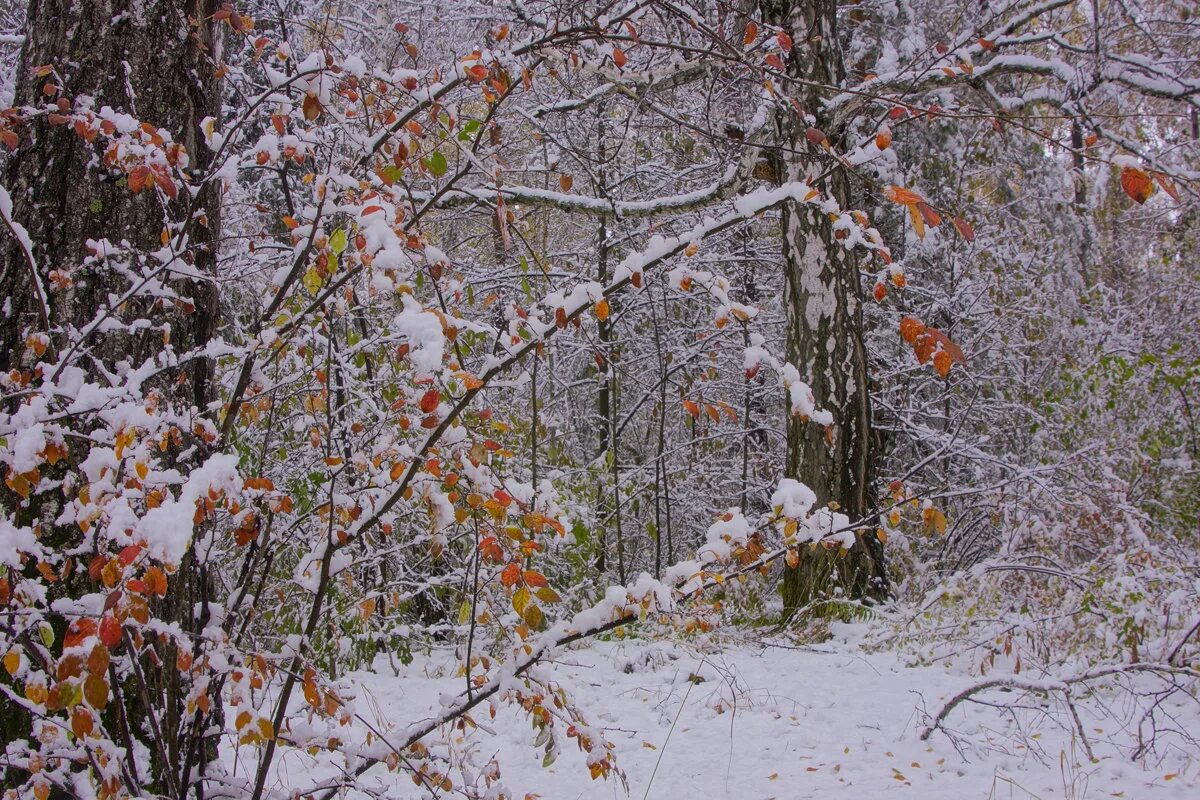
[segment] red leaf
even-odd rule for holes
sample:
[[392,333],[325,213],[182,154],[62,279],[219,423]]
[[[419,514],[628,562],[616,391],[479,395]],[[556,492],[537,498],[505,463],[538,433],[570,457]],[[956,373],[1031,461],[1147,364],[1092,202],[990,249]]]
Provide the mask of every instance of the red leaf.
[[960,235],[969,243],[975,241],[975,234],[971,225],[966,221],[960,217],[954,217],[953,224]]
[[80,618],[71,622],[67,629],[63,643],[65,648],[69,648],[79,646],[88,638],[96,634],[98,629],[98,626],[95,620],[88,618]]
[[441,400],[440,392],[435,389],[430,389],[423,394],[419,402],[419,406],[422,412],[429,414],[436,410]]
[[932,227],[936,227],[941,224],[941,216],[927,203],[921,202],[917,204],[917,208],[925,222]]
[[1152,173],[1155,180],[1162,189],[1173,199],[1177,202],[1182,202],[1180,194],[1169,176],[1162,172],[1156,171]]
[[101,619],[99,627],[99,637],[101,642],[106,646],[110,648],[114,648],[118,646],[122,640],[122,629],[120,623],[112,615],[107,615]]

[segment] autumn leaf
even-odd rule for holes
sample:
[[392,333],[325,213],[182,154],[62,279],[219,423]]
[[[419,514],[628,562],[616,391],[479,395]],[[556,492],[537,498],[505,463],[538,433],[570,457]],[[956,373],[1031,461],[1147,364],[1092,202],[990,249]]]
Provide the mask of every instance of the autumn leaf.
[[925,202],[924,198],[918,194],[908,189],[895,185],[891,185],[884,193],[889,200],[898,204],[909,206],[913,206]]
[[500,579],[502,584],[506,587],[510,587],[516,584],[521,578],[521,570],[518,564],[514,562],[507,565],[501,574]]
[[597,301],[594,308],[597,319],[601,321],[604,321],[608,319],[610,314],[610,307],[607,299],[603,298]]
[[975,234],[971,225],[964,219],[956,216],[953,220],[954,227],[962,238],[970,244],[975,240]]
[[127,178],[127,184],[130,190],[135,193],[139,192],[148,187],[151,177],[151,173],[149,168],[143,165],[139,165],[130,171]]
[[923,240],[925,233],[925,226],[923,216],[919,209],[919,205],[924,205],[924,203],[912,204],[906,206],[913,223],[914,228],[919,238]]
[[949,354],[944,350],[938,350],[933,357],[933,366],[936,372],[943,378],[948,377],[953,362]]
[[750,46],[758,38],[758,25],[752,21],[746,25],[743,41],[743,46],[746,47]]
[[932,227],[936,227],[940,225],[942,220],[940,216],[932,206],[924,202],[919,202],[917,207],[924,221]]
[[682,404],[687,413],[691,415],[694,418],[699,418],[701,412],[698,404],[690,400],[683,400]]
[[619,68],[623,68],[627,62],[627,58],[625,54],[621,49],[614,47],[613,49],[612,56],[614,64]]
[[82,705],[78,705],[71,711],[71,729],[75,736],[80,739],[85,738],[93,732],[94,728],[94,720],[91,711]]
[[434,412],[439,406],[441,398],[440,392],[436,389],[430,389],[425,392],[420,399],[419,404],[420,410],[427,414]]
[[1154,194],[1155,186],[1150,177],[1146,172],[1136,167],[1127,166],[1122,169],[1120,177],[1120,185],[1129,197],[1139,204],[1143,204]]
[[905,315],[900,322],[900,333],[902,340],[911,345],[915,343],[918,337],[925,332],[926,328],[925,324],[917,318],[910,315]]
[[1155,180],[1158,184],[1171,198],[1177,202],[1182,202],[1181,197],[1171,178],[1162,172],[1155,171],[1152,173]]
[[315,94],[308,92],[305,96],[302,102],[302,110],[304,118],[308,121],[314,121],[322,114],[322,107],[320,102]]
[[99,627],[99,637],[101,642],[106,646],[110,648],[115,648],[122,642],[122,629],[120,624],[116,618],[110,615],[106,615],[101,621]]
[[148,593],[161,597],[166,595],[167,590],[167,579],[165,574],[162,569],[156,566],[152,566],[146,570],[143,579]]
[[359,602],[358,609],[360,618],[364,620],[369,619],[375,612],[377,604],[377,598],[371,597],[372,598],[367,598]]

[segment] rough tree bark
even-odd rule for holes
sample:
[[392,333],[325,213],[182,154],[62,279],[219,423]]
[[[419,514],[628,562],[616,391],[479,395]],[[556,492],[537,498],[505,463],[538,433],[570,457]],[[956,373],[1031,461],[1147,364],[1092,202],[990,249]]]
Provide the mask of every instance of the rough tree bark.
[[[787,356],[810,384],[817,406],[831,412],[835,420],[829,431],[800,418],[791,418],[788,425],[786,475],[809,485],[821,503],[832,503],[853,521],[861,520],[871,508],[872,455],[871,417],[861,304],[862,292],[856,257],[837,242],[829,218],[810,207],[788,202],[781,213],[787,320]],[[759,5],[764,23],[787,30],[794,43],[786,64],[788,76],[805,81],[783,87],[815,120],[811,126],[823,131],[836,148],[842,133],[823,115],[821,86],[838,86],[845,74],[838,33],[836,0],[761,0]],[[802,547],[799,566],[785,570],[782,591],[786,614],[839,591],[852,598],[880,597],[887,587],[880,543],[869,533],[848,552]],[[778,112],[775,121],[779,146],[776,170],[779,181],[811,180],[817,189],[830,193],[844,208],[849,206],[850,188],[843,170],[836,168],[817,181],[834,163],[824,148],[805,137],[809,125],[790,109]]]
[[[31,370],[37,358],[27,343],[30,333],[50,333],[49,360],[74,351],[74,361],[99,383],[121,378],[127,368],[155,358],[161,370],[141,388],[178,408],[202,412],[215,397],[210,360],[178,358],[211,339],[218,319],[216,287],[212,280],[168,275],[163,281],[180,297],[177,303],[138,298],[111,309],[110,297],[129,291],[128,279],[99,259],[89,260],[88,241],[104,239],[137,255],[124,266],[138,272],[159,247],[166,220],[187,230],[187,269],[206,276],[215,274],[218,213],[216,189],[210,185],[194,196],[183,190],[170,202],[160,191],[131,192],[124,178],[101,167],[102,139],[89,143],[75,134],[71,125],[53,124],[45,113],[35,113],[19,126],[20,144],[7,161],[3,182],[12,197],[14,218],[30,233],[41,286],[54,288],[51,271],[69,276],[68,286],[47,291],[47,320],[25,253],[6,235],[0,245],[0,296],[8,299],[0,320],[0,370]],[[187,150],[190,174],[203,174],[211,158],[200,129],[201,119],[220,113],[213,0],[31,0],[17,76],[15,106],[43,111],[52,103],[66,114],[109,107],[169,132]],[[126,686],[129,696],[155,697],[152,707],[124,703],[132,735],[150,741],[147,712],[157,712],[162,743],[151,747],[154,775],[140,777],[145,786],[180,798],[212,753],[200,732],[205,720],[187,714],[178,670],[155,668],[148,659],[143,664],[147,687]],[[206,622],[191,613],[193,608],[207,609],[209,579],[190,555],[171,580],[171,589],[155,612],[157,618],[177,621],[185,630],[198,631]],[[93,554],[76,526],[45,530],[42,539],[85,566]],[[149,329],[79,336],[75,334],[105,312],[118,321],[149,320]],[[93,590],[86,569],[75,569],[63,590],[75,596]],[[87,455],[87,446],[76,443],[70,457],[58,465],[64,474]],[[27,522],[54,518],[54,509],[26,508]],[[172,666],[176,661],[173,646],[160,646],[156,659]],[[199,445],[191,458],[202,458],[206,449]]]

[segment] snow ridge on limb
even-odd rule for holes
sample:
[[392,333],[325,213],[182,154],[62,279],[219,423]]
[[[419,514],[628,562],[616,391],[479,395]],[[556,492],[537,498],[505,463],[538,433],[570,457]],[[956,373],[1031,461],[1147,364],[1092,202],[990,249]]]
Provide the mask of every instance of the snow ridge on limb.
[[[561,317],[553,322],[539,320],[533,314],[525,322],[533,336],[527,340],[513,336],[519,344],[508,343],[506,355],[494,359],[478,376],[478,382],[463,393],[416,450],[416,454],[395,488],[370,514],[362,517],[350,530],[352,536],[376,526],[401,499],[419,469],[420,462],[489,383],[513,366],[600,300],[613,296],[635,281],[640,282],[643,273],[682,253],[705,238],[729,229],[758,214],[785,201],[811,203],[826,211],[837,206],[817,192],[806,182],[798,181],[744,195],[735,200],[733,211],[719,218],[702,221],[686,233],[674,237],[653,236],[642,251],[627,256],[614,268],[612,281],[606,286],[582,285],[552,307],[556,316],[562,311]],[[870,247],[881,247],[874,229],[862,230],[851,220],[856,232],[842,241],[847,248],[860,244]]]

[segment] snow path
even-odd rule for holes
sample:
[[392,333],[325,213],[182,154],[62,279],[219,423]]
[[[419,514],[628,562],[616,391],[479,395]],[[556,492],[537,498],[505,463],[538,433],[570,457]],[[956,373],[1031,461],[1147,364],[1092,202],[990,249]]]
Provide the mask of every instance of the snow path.
[[[557,680],[571,691],[593,726],[604,726],[630,786],[627,795],[618,779],[591,781],[583,755],[569,739],[557,761],[545,769],[528,718],[503,704],[495,720],[478,715],[497,735],[473,734],[480,764],[495,755],[502,767],[502,783],[518,800],[531,793],[547,800],[639,798],[647,797],[686,800],[903,797],[922,798],[1200,798],[1200,765],[1185,758],[1139,766],[1098,745],[1099,764],[1087,764],[1067,731],[1043,716],[1024,741],[1041,752],[1031,753],[1019,743],[1000,709],[966,703],[953,713],[948,725],[968,737],[962,753],[940,732],[926,743],[917,739],[927,712],[935,714],[943,699],[978,680],[937,667],[906,667],[892,653],[863,653],[847,640],[802,648],[747,644],[705,655],[682,644],[629,640],[598,643],[562,654],[552,668]],[[442,694],[461,691],[463,678],[453,679],[452,653],[418,657],[395,678],[385,657],[374,672],[352,673],[346,681],[357,689],[359,713],[371,708],[372,723],[399,728],[433,713]],[[283,758],[271,784],[296,789],[329,769],[295,751]],[[368,774],[389,797],[418,797],[407,775],[390,775],[378,768]]]

